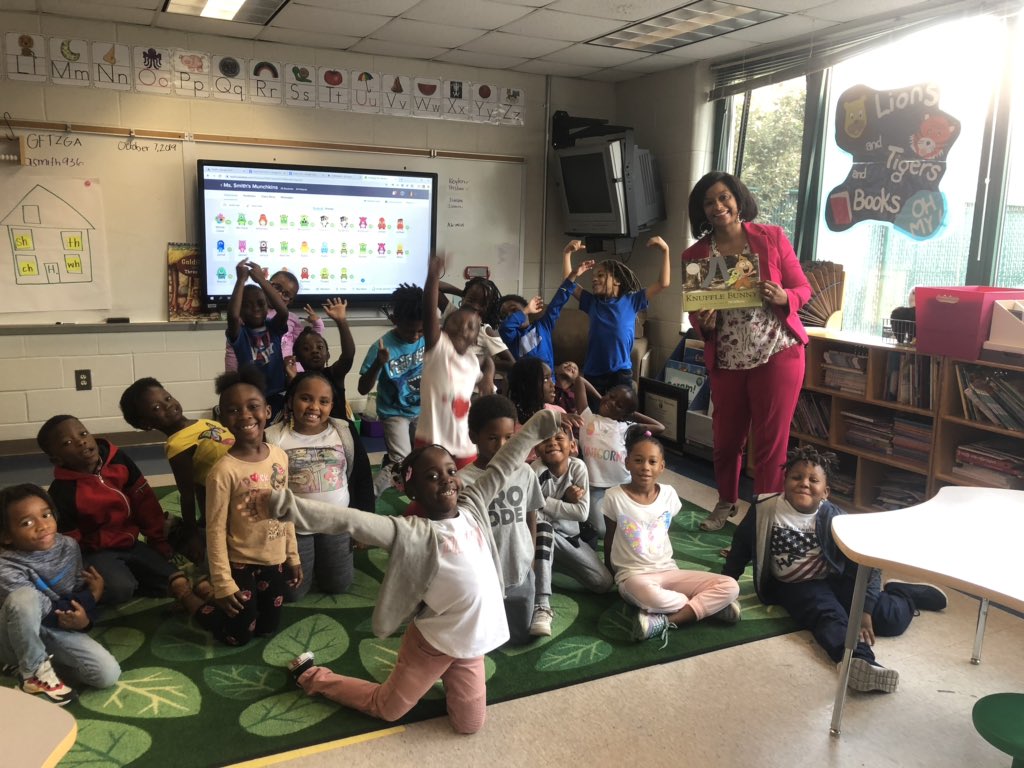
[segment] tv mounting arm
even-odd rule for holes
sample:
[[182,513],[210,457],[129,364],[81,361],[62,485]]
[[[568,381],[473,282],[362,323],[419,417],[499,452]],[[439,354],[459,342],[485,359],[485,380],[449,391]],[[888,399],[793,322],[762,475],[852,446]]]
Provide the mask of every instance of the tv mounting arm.
[[608,125],[608,120],[597,118],[574,117],[561,110],[555,112],[552,118],[552,145],[555,150],[575,146],[575,140],[623,133],[632,129],[624,126]]

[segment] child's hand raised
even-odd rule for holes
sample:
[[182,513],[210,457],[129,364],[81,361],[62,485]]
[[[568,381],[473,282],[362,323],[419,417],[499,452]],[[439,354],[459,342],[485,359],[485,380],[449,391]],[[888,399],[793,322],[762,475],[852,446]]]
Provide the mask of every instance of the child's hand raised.
[[298,374],[296,359],[294,355],[289,355],[284,358],[283,362],[287,380],[290,381],[295,378]]
[[377,362],[383,367],[390,359],[390,355],[389,351],[383,342],[383,338],[378,340]]
[[542,312],[544,308],[544,302],[542,297],[538,295],[531,298],[527,304],[526,309],[526,314],[536,314]]
[[336,322],[344,322],[347,318],[347,300],[339,298],[332,298],[325,301],[324,306],[325,311],[330,318]]
[[430,258],[428,266],[428,276],[440,277],[445,274],[446,266],[446,257],[444,252],[435,252]]
[[70,600],[71,610],[55,610],[54,612],[57,618],[58,625],[61,629],[81,631],[88,627],[90,622],[89,618],[84,608],[76,600]]
[[250,272],[250,263],[248,258],[244,258],[236,264],[236,275],[238,279],[243,281],[249,278]]
[[319,318],[318,314],[315,308],[311,304],[306,304],[303,309],[306,313],[307,317],[306,322],[312,325],[316,322]]
[[249,277],[258,284],[262,285],[266,278],[263,268],[255,262],[249,261]]
[[575,239],[570,241],[564,246],[563,251],[564,254],[571,254],[581,250],[587,250],[585,245],[580,239]]
[[573,279],[577,278],[594,267],[597,262],[591,259],[581,262],[574,271]]
[[668,246],[665,240],[659,236],[654,236],[649,238],[646,244],[647,247],[657,247],[663,250],[668,250]]

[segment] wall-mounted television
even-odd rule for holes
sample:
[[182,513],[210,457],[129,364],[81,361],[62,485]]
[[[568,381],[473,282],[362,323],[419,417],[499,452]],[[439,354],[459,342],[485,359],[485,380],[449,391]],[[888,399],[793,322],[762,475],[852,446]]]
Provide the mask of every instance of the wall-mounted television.
[[555,149],[556,166],[565,217],[567,234],[582,235],[602,235],[614,237],[634,237],[664,218],[664,208],[659,179],[653,156],[649,151],[636,146],[631,130],[623,133],[576,140],[572,146]]
[[317,303],[329,297],[342,296],[356,304],[380,304],[401,282],[424,284],[429,257],[436,244],[437,198],[437,174],[419,172],[201,160],[197,161],[199,238],[204,256],[205,295],[208,305],[226,305],[235,283],[235,265],[245,257],[257,263],[270,274],[285,268],[300,280],[300,302]]

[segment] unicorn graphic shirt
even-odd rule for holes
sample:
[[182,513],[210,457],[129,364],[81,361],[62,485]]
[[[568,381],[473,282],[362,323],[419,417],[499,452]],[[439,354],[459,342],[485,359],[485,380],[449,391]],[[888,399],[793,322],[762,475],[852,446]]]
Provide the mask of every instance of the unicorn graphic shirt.
[[669,534],[672,518],[681,510],[681,503],[674,489],[667,484],[659,484],[657,498],[650,504],[641,504],[630,498],[620,485],[609,489],[602,503],[602,511],[605,517],[616,523],[616,531],[611,546],[611,561],[615,569],[615,579],[617,584],[637,575],[674,570],[678,567],[673,558],[673,549]]

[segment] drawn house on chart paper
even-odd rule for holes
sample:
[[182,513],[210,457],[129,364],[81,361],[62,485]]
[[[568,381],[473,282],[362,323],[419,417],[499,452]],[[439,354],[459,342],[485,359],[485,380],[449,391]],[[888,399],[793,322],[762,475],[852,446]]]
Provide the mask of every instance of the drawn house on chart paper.
[[94,227],[78,210],[54,193],[39,185],[35,185],[0,222],[7,230],[12,250],[13,267],[17,285],[37,285],[59,283],[88,283],[93,281],[93,270],[90,234]]

